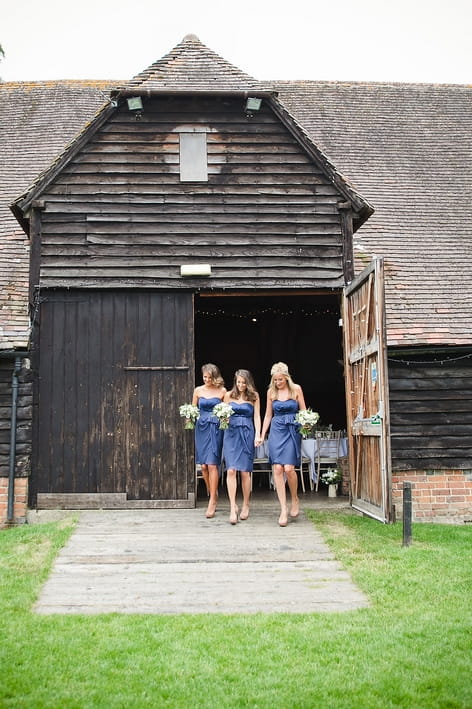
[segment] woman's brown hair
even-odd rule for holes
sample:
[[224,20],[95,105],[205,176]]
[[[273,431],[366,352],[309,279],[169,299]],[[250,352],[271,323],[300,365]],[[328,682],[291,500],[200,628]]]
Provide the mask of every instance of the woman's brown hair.
[[216,365],[211,363],[203,364],[201,368],[202,376],[206,371],[210,375],[212,384],[216,388],[224,386],[224,381],[222,377],[219,369]]
[[244,378],[246,383],[246,387],[245,396],[246,400],[252,403],[256,401],[257,397],[257,392],[252,374],[249,370],[240,369],[235,372],[233,386],[229,394],[229,399],[238,399],[240,395],[239,391],[236,384],[238,377]]

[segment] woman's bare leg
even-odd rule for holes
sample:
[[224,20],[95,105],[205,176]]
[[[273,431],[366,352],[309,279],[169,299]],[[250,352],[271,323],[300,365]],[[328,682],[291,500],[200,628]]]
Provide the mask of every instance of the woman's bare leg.
[[251,492],[251,473],[247,472],[241,472],[241,483],[243,498],[243,502],[240,517],[241,520],[246,520],[249,515],[249,504]]
[[230,503],[230,516],[229,520],[231,524],[236,524],[238,517],[238,509],[236,503],[237,482],[236,469],[227,469],[227,486],[228,496]]
[[212,518],[215,514],[218,496],[219,472],[217,465],[208,465],[210,498],[209,499],[206,515],[207,518]]
[[278,522],[280,526],[287,526],[287,513],[286,492],[286,488],[284,476],[284,469],[282,465],[278,464],[274,464],[273,469],[274,482],[281,509],[279,520]]
[[208,466],[205,464],[201,464],[201,469],[202,477],[204,481],[206,487],[207,497],[210,495],[210,490],[209,475]]
[[299,513],[298,483],[298,478],[297,473],[294,466],[290,466],[286,465],[285,468],[285,472],[291,496],[291,505],[290,516],[294,518],[298,517]]

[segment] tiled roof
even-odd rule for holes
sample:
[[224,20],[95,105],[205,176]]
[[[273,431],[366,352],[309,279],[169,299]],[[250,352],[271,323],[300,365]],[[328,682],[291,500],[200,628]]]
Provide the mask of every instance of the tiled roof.
[[374,255],[385,256],[388,336],[389,345],[472,344],[472,173],[472,86],[293,81],[259,83],[224,60],[190,34],[167,55],[128,83],[73,81],[0,84],[0,348],[26,347],[28,336],[27,292],[28,242],[7,206],[45,170],[76,134],[82,133],[106,99],[112,85],[146,91],[243,91],[273,88],[279,92],[279,101],[330,162],[374,208],[375,212],[355,234],[354,245],[359,271]]
[[165,91],[174,90],[195,92],[202,91],[246,91],[251,89],[262,88],[262,84],[227,61],[206,46],[194,34],[189,34],[174,48],[170,52],[125,84],[125,89],[137,89],[145,91]]
[[276,82],[280,100],[304,127],[318,146],[374,208],[375,212],[353,237],[358,270],[375,255],[385,256],[388,336],[389,344],[472,344],[472,113],[472,86],[450,85],[319,82]]
[[8,206],[51,162],[105,101],[111,87],[110,82],[98,81],[49,81],[43,82],[0,83],[0,350],[27,348],[29,334],[28,293],[29,242]]

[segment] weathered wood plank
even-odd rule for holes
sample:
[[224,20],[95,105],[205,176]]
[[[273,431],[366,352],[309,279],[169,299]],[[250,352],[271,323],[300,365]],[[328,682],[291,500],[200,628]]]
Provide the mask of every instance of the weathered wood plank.
[[[239,160],[243,154],[246,159],[250,159],[253,154],[258,160],[260,155],[273,156],[296,156],[297,160],[309,165],[311,164],[308,158],[300,154],[299,148],[294,142],[282,141],[279,135],[279,140],[264,144],[260,141],[244,142],[226,141],[217,143],[209,141],[207,148],[208,156],[219,155],[224,151],[224,156],[237,156]],[[153,142],[136,140],[132,141],[128,140],[120,141],[115,135],[115,140],[109,142],[103,141],[90,143],[83,148],[82,155],[96,161],[105,156],[126,155],[131,153],[133,157],[141,155],[151,157],[149,149],[150,145],[159,145],[159,156],[167,160],[169,155],[179,156],[179,141],[170,143],[166,141]],[[320,174],[319,168],[315,171]]]
[[[112,245],[102,242],[91,247],[83,245],[60,248],[43,248],[43,262],[46,267],[56,266],[65,262],[71,266],[89,264],[111,266],[123,257],[123,250],[127,244],[117,245]],[[165,244],[146,245],[134,244],[134,256],[127,259],[129,268],[150,265],[169,259],[169,265],[182,265],[182,260],[189,260],[189,246],[194,247],[196,242],[188,239],[177,247],[166,240]],[[341,247],[334,244],[328,246],[312,245],[291,246],[285,248],[281,246],[274,247],[268,242],[272,250],[270,264],[274,265],[274,258],[278,257],[282,259],[281,264],[285,265],[287,258],[293,258],[294,263],[299,259],[317,258],[330,261],[331,266],[335,268],[338,262]],[[223,243],[202,245],[199,240],[199,254],[206,259],[233,258],[240,262],[243,258],[240,247]],[[253,255],[257,261],[257,265],[263,265],[267,261],[260,256],[260,250],[255,248],[248,239],[244,257]],[[176,258],[180,263],[175,263]]]
[[[255,265],[248,274],[246,263],[234,261],[225,268],[221,267],[212,269],[212,275],[207,279],[186,277],[182,278],[180,271],[180,263],[170,267],[165,263],[157,263],[150,266],[141,266],[133,273],[133,283],[153,287],[157,283],[167,281],[171,287],[184,290],[190,287],[201,287],[203,283],[211,283],[213,278],[221,282],[227,282],[229,287],[234,287],[234,278],[238,277],[237,288],[242,288],[241,283],[246,283],[245,287],[262,287],[262,283],[286,283],[286,287],[298,287],[300,280],[300,275],[296,268],[286,268],[282,263],[271,269],[280,271],[277,279],[272,281],[267,272],[267,268]],[[95,277],[99,283],[115,281],[115,287],[124,287],[129,271],[125,267],[113,266],[106,266],[105,273],[102,265],[95,268],[90,265],[82,268],[76,267],[66,268],[45,266],[42,275],[43,279],[52,278],[64,278],[65,282],[69,281],[69,286],[75,286],[79,283],[87,283],[87,279]],[[316,279],[320,282],[330,283],[335,282],[337,275],[337,269],[329,264],[316,262],[311,268],[305,269],[304,273],[311,276],[311,282]],[[195,263],[190,258],[181,263]],[[306,287],[310,287],[308,278]]]
[[[161,235],[174,235],[173,243],[180,244],[179,235],[204,235],[213,242],[217,242],[224,238],[227,244],[237,244],[240,236],[251,234],[251,243],[259,247],[260,254],[264,255],[259,242],[255,240],[251,225],[238,224],[229,222],[221,224],[215,223],[209,219],[207,224],[193,224],[192,226],[175,222],[153,226],[151,222],[135,224],[128,222],[124,222],[120,224],[96,223],[91,223],[86,227],[78,227],[71,230],[71,234],[83,233],[87,236],[111,235],[116,238],[117,232],[123,235],[130,235],[155,237],[158,243]],[[265,237],[271,237],[270,241],[275,245],[279,241],[295,244],[299,247],[303,245],[305,237],[317,237],[321,235],[331,235],[336,246],[341,242],[338,223],[325,223],[308,225],[302,224],[280,224],[275,220],[271,223],[265,223],[259,227],[259,238],[265,242]],[[67,228],[61,232],[67,234]],[[291,237],[289,242],[285,237]],[[49,243],[46,238],[44,243]],[[230,237],[234,237],[233,242]]]
[[[153,224],[151,219],[147,222],[134,223],[130,222],[112,223],[93,223],[89,222],[86,228],[88,233],[107,233],[116,234],[118,228],[121,233],[135,233],[144,234],[148,233],[157,235],[164,234],[189,234],[211,234],[216,240],[220,234],[228,234],[235,235],[251,233],[254,241],[254,230],[251,224],[238,223],[231,220],[221,223],[214,221],[208,216],[207,223],[196,223],[188,224],[177,221],[167,221],[161,224]],[[341,242],[339,224],[335,222],[306,224],[302,223],[282,223],[275,218],[272,222],[265,221],[258,225],[258,235],[292,235],[294,242],[296,237],[300,237],[324,234],[331,234]]]
[[38,493],[37,498],[37,509],[109,509],[122,507],[126,500],[126,494],[120,493]]
[[[57,275],[50,279],[46,275],[42,277],[43,288],[62,288],[99,289],[110,290],[123,288],[160,289],[193,289],[198,290],[202,288],[201,279],[193,278],[169,277],[168,272],[164,277],[161,273],[154,277],[134,277],[129,281],[121,275],[112,276],[105,278],[102,273],[97,277],[83,276],[76,277],[71,269],[71,273],[62,278]],[[337,274],[321,273],[315,274],[316,278],[312,277],[301,278],[299,272],[296,276],[288,277],[283,273],[278,276],[260,276],[256,273],[252,278],[246,278],[244,270],[235,282],[235,274],[228,272],[226,278],[218,277],[218,288],[232,290],[238,292],[248,289],[266,290],[281,289],[302,289],[311,290],[316,282],[318,287],[340,290],[344,284],[343,276]],[[326,278],[321,278],[322,274]]]
[[161,500],[128,500],[125,493],[38,493],[37,500],[37,508],[41,510],[54,509],[67,509],[71,510],[90,509],[186,509],[195,507],[195,498],[191,494],[187,499]]
[[[268,214],[276,214],[288,208],[292,211],[291,217],[294,221],[303,220],[310,216],[314,218],[318,215],[331,216],[339,220],[336,200],[332,196],[323,200],[318,199],[314,205],[312,196],[294,196],[290,195],[271,197],[270,202],[256,194],[248,194],[245,198],[237,197],[226,198],[191,195],[186,199],[176,193],[172,196],[149,194],[144,191],[130,199],[130,195],[125,199],[124,194],[118,194],[112,199],[108,196],[107,200],[93,201],[93,206],[98,208],[92,212],[83,202],[79,187],[75,196],[55,195],[45,207],[44,214],[48,225],[63,224],[76,221],[91,220],[102,217],[115,218],[134,216],[137,220],[142,215],[157,215],[164,220],[166,215],[180,214],[199,215],[202,205],[209,213],[218,215],[235,214],[251,217]],[[74,210],[65,215],[57,209],[67,199],[67,204],[74,205]],[[93,187],[87,185],[85,194],[89,194]]]
[[432,410],[431,406],[425,407],[421,410],[415,405],[411,406],[409,413],[400,413],[396,412],[391,417],[392,424],[399,426],[408,426],[409,430],[429,430],[432,425],[441,426],[442,430],[446,427],[472,423],[472,413],[470,410],[470,403],[466,400],[461,401],[455,401],[454,405],[455,411],[451,412],[445,411]]

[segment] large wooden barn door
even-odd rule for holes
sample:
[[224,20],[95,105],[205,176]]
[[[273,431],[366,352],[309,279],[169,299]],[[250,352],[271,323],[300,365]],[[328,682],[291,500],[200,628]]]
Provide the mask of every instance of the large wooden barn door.
[[139,291],[95,292],[53,292],[42,297],[39,348],[40,360],[36,402],[37,410],[33,469],[38,500],[45,503],[45,495],[62,506],[70,506],[77,498],[84,507],[98,505],[148,507],[194,506],[195,486],[193,436],[184,432],[178,409],[180,404],[189,400],[194,384],[193,299],[191,294],[160,293]]
[[346,390],[352,506],[362,512],[384,522],[392,521],[391,500],[391,477],[388,390],[384,303],[383,261],[376,258],[344,291],[343,314]]

